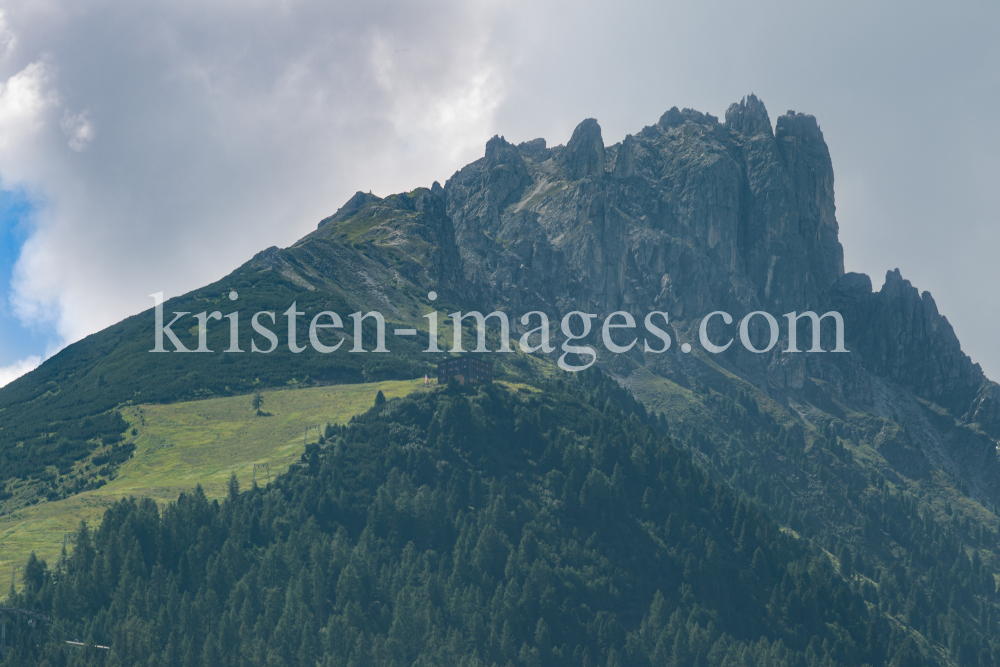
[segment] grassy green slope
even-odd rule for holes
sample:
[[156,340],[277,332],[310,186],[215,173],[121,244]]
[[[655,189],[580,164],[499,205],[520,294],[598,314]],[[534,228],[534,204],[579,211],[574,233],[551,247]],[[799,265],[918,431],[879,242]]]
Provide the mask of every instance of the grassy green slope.
[[[118,437],[117,423],[109,411],[125,404],[158,403],[207,397],[244,394],[257,388],[372,382],[421,375],[433,368],[432,355],[420,353],[427,347],[427,321],[421,316],[437,307],[449,312],[454,306],[445,287],[434,285],[442,297],[432,306],[426,297],[429,288],[409,282],[395,263],[399,250],[394,246],[383,252],[378,243],[369,243],[360,248],[316,238],[285,250],[269,249],[219,281],[164,303],[165,324],[178,312],[190,313],[174,325],[173,331],[190,350],[198,348],[199,333],[194,314],[202,312],[239,313],[239,345],[243,354],[222,352],[229,347],[229,321],[210,322],[206,344],[213,354],[152,354],[155,327],[152,310],[130,317],[61,351],[37,370],[0,389],[0,511],[11,509],[2,505],[7,484],[13,479],[43,476],[47,468],[67,469],[94,449],[98,440],[108,445]],[[350,312],[382,311],[386,322],[386,345],[393,354],[351,354],[353,327]],[[321,311],[336,311],[344,321],[342,335],[348,338],[339,351],[323,355],[308,347],[308,322]],[[271,354],[252,354],[251,339],[266,350],[270,345],[250,328],[254,312],[273,312],[276,322],[262,322],[278,335],[280,343]],[[288,350],[284,311],[294,303],[300,313],[297,341],[307,345],[307,351],[295,355]],[[364,348],[375,348],[373,321],[365,323]],[[393,336],[395,327],[419,329],[415,339]],[[337,337],[322,331],[322,341],[331,346]],[[442,340],[451,335],[445,318],[441,328]]]
[[[108,506],[124,496],[151,497],[161,504],[176,499],[179,493],[201,484],[209,498],[223,498],[229,477],[234,472],[244,489],[251,485],[254,463],[269,464],[272,478],[284,471],[303,452],[305,428],[345,422],[370,408],[379,390],[389,399],[423,389],[423,382],[391,381],[377,383],[269,391],[264,393],[264,417],[255,417],[249,396],[224,397],[164,405],[157,404],[132,406],[123,410],[123,416],[137,430],[135,455],[121,466],[114,479],[102,487],[53,502],[43,502],[0,517],[0,590],[6,592],[12,565],[23,564],[32,550],[51,561],[59,555],[64,535],[76,529],[82,519],[95,524]],[[318,431],[308,433],[309,442],[317,442]],[[257,473],[258,478],[267,480],[264,470]]]

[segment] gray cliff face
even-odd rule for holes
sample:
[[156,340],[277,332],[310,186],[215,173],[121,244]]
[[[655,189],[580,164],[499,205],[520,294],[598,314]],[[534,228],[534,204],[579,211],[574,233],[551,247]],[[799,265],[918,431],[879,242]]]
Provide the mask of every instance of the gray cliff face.
[[[853,328],[850,336],[853,346],[864,359],[864,366],[874,374],[889,379],[909,389],[918,396],[939,404],[958,416],[964,415],[976,397],[985,379],[978,365],[973,364],[961,351],[959,342],[946,318],[939,314],[935,303],[929,292],[920,293],[896,270],[888,272],[882,290],[873,294],[868,277],[851,274],[837,284],[831,295],[830,306],[838,308],[847,320],[865,324]],[[987,422],[983,425],[994,431],[997,425]],[[859,284],[862,278],[867,285]]]
[[[383,199],[359,193],[308,238],[368,243],[370,262],[390,264],[384,254],[390,246],[406,258],[390,262],[414,284],[437,289],[471,309],[504,308],[514,315],[541,308],[554,317],[576,309],[603,315],[623,309],[640,319],[651,310],[668,311],[673,340],[696,342],[699,319],[716,309],[731,313],[737,322],[750,311],[765,310],[781,320],[781,340],[768,354],[752,354],[737,343],[721,355],[684,355],[676,344],[665,354],[643,354],[636,346],[629,355],[601,358],[598,364],[626,384],[645,372],[683,383],[720,379],[719,366],[757,387],[810,423],[826,423],[845,437],[867,439],[901,475],[920,478],[934,465],[960,471],[980,498],[998,502],[996,439],[1000,438],[1000,391],[963,352],[953,331],[927,292],[921,294],[895,270],[876,294],[867,276],[845,273],[835,211],[833,167],[816,118],[791,111],[777,118],[773,131],[765,105],[752,94],[726,111],[725,122],[693,110],[671,108],[656,123],[607,147],[596,119],[583,120],[566,146],[548,147],[542,138],[515,146],[499,136],[488,141],[484,157],[458,171],[445,184]],[[847,354],[787,354],[786,312],[838,310],[845,317]],[[799,330],[799,349],[810,348],[811,332],[803,323]],[[875,421],[851,418],[858,413],[876,416]],[[733,337],[733,327],[712,334]],[[827,319],[823,335],[833,334]]]
[[753,96],[728,111],[726,123],[692,110],[669,110],[658,123],[606,149],[597,122],[590,118],[579,124],[567,146],[546,150],[540,140],[516,147],[495,136],[487,146],[486,157],[460,170],[444,187],[460,247],[465,277],[470,283],[493,286],[496,298],[513,306],[588,307],[602,312],[621,309],[637,314],[658,307],[680,317],[694,317],[716,308],[799,308],[814,307],[822,293],[843,274],[843,260],[834,212],[832,165],[819,127],[810,115],[781,116],[774,135],[764,106]]
[[883,455],[903,474],[918,468],[915,457],[901,457],[897,452],[917,449],[920,458],[935,466],[959,471],[971,483],[975,497],[995,502],[1000,493],[996,447],[1000,432],[998,413],[998,386],[984,376],[979,366],[961,351],[960,343],[947,319],[939,313],[930,292],[920,293],[895,270],[889,271],[880,292],[873,292],[870,279],[862,274],[845,274],[831,289],[823,307],[841,312],[847,324],[847,347],[852,353],[822,364],[814,361],[813,377],[837,379],[842,402],[908,426],[910,449],[903,450],[889,442]]

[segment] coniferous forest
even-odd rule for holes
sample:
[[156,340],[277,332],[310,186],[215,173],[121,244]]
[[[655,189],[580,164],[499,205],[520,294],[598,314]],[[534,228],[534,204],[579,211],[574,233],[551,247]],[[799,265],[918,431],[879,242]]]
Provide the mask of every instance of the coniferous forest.
[[[786,500],[760,466],[729,459],[727,447],[695,431],[677,432],[665,418],[650,414],[624,390],[596,371],[533,390],[491,386],[436,389],[380,404],[345,425],[331,426],[290,471],[265,488],[239,489],[234,477],[227,499],[209,502],[199,488],[159,511],[153,500],[124,499],[107,512],[100,526],[81,526],[67,552],[54,564],[31,558],[24,568],[24,583],[7,604],[44,613],[50,623],[7,620],[8,655],[3,665],[356,666],[423,665],[750,666],[998,664],[996,585],[974,546],[997,537],[936,520],[913,499],[870,480],[853,480],[865,493],[861,539],[895,550],[891,561],[885,548],[826,550],[821,525],[802,515],[792,519],[812,540],[770,518]],[[719,420],[735,414],[759,443],[759,455],[784,456],[833,476],[836,466],[812,463],[800,444],[743,394],[734,400],[717,395]],[[725,485],[692,458],[711,460],[710,471],[741,466],[741,484]],[[740,487],[771,482],[777,490],[762,503]],[[837,445],[811,449],[821,458]]]

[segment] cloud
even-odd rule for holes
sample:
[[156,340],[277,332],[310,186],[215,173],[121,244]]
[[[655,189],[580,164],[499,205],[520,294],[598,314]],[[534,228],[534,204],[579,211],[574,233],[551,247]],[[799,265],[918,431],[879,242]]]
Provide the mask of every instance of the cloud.
[[60,122],[60,126],[68,139],[68,146],[73,150],[77,152],[82,152],[90,143],[93,140],[95,132],[87,111],[73,114],[66,110],[63,114],[62,118]]
[[31,356],[4,367],[0,367],[0,387],[4,386],[38,367],[42,361],[41,357],[35,356]]
[[0,60],[4,60],[12,54],[17,44],[16,36],[8,27],[5,13],[0,9]]
[[172,296],[220,278],[266,246],[292,244],[361,188],[386,195],[447,178],[456,168],[480,155],[505,83],[484,49],[482,38],[489,31],[490,6],[450,2],[386,5],[382,9],[321,2],[181,3],[125,9],[100,3],[53,2],[39,10],[30,3],[11,3],[6,22],[17,38],[16,59],[0,65],[8,71],[0,99],[0,187],[24,189],[36,205],[33,227],[14,268],[10,303],[26,326],[51,327],[66,344],[152,305],[147,295],[161,290]]
[[29,64],[5,80],[0,81],[0,177],[8,190],[11,183],[34,182],[40,186],[47,175],[47,152],[43,147],[48,116],[59,103],[58,94],[51,87],[51,68],[43,59]]

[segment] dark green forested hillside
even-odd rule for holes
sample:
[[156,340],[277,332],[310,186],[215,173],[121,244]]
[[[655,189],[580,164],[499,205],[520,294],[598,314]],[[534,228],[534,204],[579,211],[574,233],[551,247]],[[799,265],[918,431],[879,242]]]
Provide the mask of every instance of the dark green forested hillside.
[[930,471],[917,480],[904,480],[890,468],[871,458],[874,450],[838,436],[822,423],[806,445],[801,426],[785,429],[747,393],[737,393],[731,398],[700,385],[696,389],[711,418],[699,420],[704,430],[685,428],[682,440],[699,464],[730,488],[757,499],[769,515],[829,553],[852,588],[891,617],[894,626],[910,631],[928,656],[966,667],[1000,664],[996,638],[1000,614],[994,572],[1000,570],[996,516],[962,495],[945,471]]
[[[25,586],[10,603],[49,614],[54,625],[15,625],[7,665],[398,665],[846,665],[921,664],[917,645],[838,573],[826,555],[783,533],[753,501],[738,498],[699,469],[683,449],[621,389],[597,373],[537,393],[489,387],[464,391],[449,389],[388,402],[343,427],[332,427],[323,445],[310,446],[300,465],[266,489],[232,490],[224,503],[209,503],[200,492],[183,496],[160,514],[152,501],[130,500],[117,504],[94,531],[81,527],[71,554],[50,568],[34,559],[26,565]],[[112,647],[110,651],[65,645],[69,636]]]

